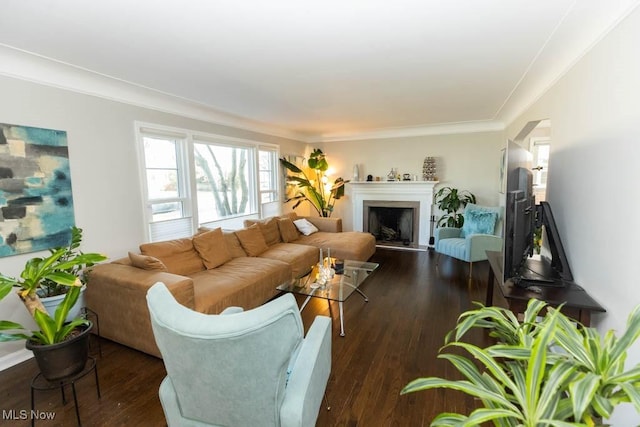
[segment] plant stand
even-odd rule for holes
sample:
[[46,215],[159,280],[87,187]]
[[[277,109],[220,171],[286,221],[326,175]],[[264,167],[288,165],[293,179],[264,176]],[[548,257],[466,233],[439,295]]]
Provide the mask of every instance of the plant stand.
[[[101,337],[100,332],[99,317],[97,313],[87,307],[82,307],[80,311],[81,315],[84,319],[92,321],[94,325],[92,332],[97,337],[94,337],[98,347],[98,352],[101,359],[102,357]],[[91,349],[91,338],[89,341],[90,351]]]
[[60,388],[62,397],[63,404],[66,404],[66,398],[64,388],[67,385],[71,385],[78,427],[82,425],[79,412],[75,383],[78,380],[84,377],[91,372],[94,372],[95,381],[98,399],[101,397],[99,383],[96,359],[90,356],[84,369],[80,372],[70,377],[55,381],[48,381],[39,372],[31,381],[31,427],[35,426],[35,419],[34,415],[35,411],[35,390],[45,391]]

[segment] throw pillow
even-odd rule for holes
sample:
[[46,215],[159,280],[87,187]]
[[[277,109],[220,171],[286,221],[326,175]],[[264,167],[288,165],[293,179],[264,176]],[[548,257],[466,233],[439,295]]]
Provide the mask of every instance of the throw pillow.
[[294,224],[299,231],[306,236],[307,236],[319,231],[317,227],[316,227],[310,222],[306,219],[302,218],[304,219],[300,219],[293,221]]
[[189,275],[199,271],[205,270],[205,267],[200,256],[193,246],[193,242],[191,238],[182,238],[161,242],[145,243],[140,245],[140,252],[144,255],[148,255],[159,259],[167,267],[167,271],[174,274],[183,275]]
[[493,234],[497,218],[497,213],[493,212],[477,210],[466,210],[464,217],[464,221],[463,228],[464,236],[469,236],[475,234]]
[[239,240],[243,248],[249,256],[257,256],[266,251],[268,247],[261,231],[258,225],[255,224],[250,227],[235,231],[235,233]]
[[[229,251],[231,258],[246,257],[247,255],[242,247],[238,238],[234,232],[229,230],[222,232],[226,245],[228,251]],[[202,233],[207,232],[214,229],[202,226],[198,228],[198,233]]]
[[294,241],[299,238],[299,234],[298,230],[290,218],[280,218],[278,221],[278,225],[280,233],[282,240],[286,243]]
[[211,269],[215,268],[231,260],[231,256],[226,244],[221,228],[217,228],[210,231],[198,234],[193,237],[193,244],[203,261],[206,268]]
[[146,270],[157,271],[167,271],[167,267],[158,259],[154,257],[145,255],[137,254],[129,251],[128,255],[132,266],[142,269]]
[[271,246],[282,241],[281,238],[278,225],[278,219],[274,217],[264,221],[259,222],[258,225],[265,239],[267,245]]
[[245,257],[248,256],[242,247],[240,242],[237,236],[234,232],[230,231],[223,231],[223,237],[225,238],[226,244],[232,258]]

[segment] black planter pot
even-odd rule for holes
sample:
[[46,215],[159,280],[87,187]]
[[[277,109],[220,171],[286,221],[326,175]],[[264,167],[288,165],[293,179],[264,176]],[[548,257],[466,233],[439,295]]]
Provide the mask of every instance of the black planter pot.
[[57,381],[71,376],[80,372],[84,369],[88,356],[89,332],[93,325],[90,321],[88,325],[82,325],[77,327],[83,331],[78,335],[66,341],[60,343],[49,345],[44,345],[28,340],[26,343],[26,348],[32,351],[43,377],[50,381]]

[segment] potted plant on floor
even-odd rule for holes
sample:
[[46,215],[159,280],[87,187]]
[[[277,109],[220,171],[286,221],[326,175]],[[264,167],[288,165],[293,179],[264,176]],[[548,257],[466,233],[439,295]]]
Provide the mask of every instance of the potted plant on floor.
[[[482,371],[470,360],[458,354],[442,353],[437,357],[449,360],[466,379],[452,380],[431,377],[414,380],[402,390],[402,394],[433,388],[448,388],[461,391],[479,399],[484,405],[468,415],[445,413],[438,415],[432,422],[432,426],[468,426],[491,422],[498,426],[590,426],[601,425],[602,419],[610,418],[615,407],[621,402],[632,402],[640,414],[640,364],[625,371],[626,352],[640,336],[640,305],[629,316],[626,330],[619,338],[610,330],[602,338],[595,329],[578,325],[559,311],[546,306],[544,302],[531,299],[521,321],[509,310],[496,307],[483,307],[462,314],[455,329],[447,338],[447,343],[443,349],[458,348],[465,350],[479,362]],[[486,328],[497,343],[483,349],[459,340],[472,328]],[[541,318],[541,311],[546,308],[548,313]],[[448,342],[453,333],[454,340]]]
[[461,228],[464,223],[464,216],[459,211],[465,207],[469,203],[476,203],[476,196],[467,190],[458,190],[457,188],[449,187],[443,187],[436,192],[435,197],[437,207],[442,211],[447,212],[439,220],[437,224],[438,228],[443,226],[450,227]]
[[[74,277],[80,280],[82,284],[77,303],[70,310],[65,320],[70,321],[79,316],[80,310],[84,305],[84,292],[86,288],[86,276],[84,273],[88,267],[94,266],[96,255],[101,256],[98,254],[82,254],[80,247],[82,240],[82,229],[72,226],[70,242],[66,247],[55,248],[50,250],[51,255],[61,250],[62,254],[56,262],[58,271],[66,273],[69,278]],[[66,285],[57,282],[48,278],[44,278],[38,286],[36,292],[40,300],[47,310],[50,315],[54,316],[57,306],[62,302],[65,295],[70,288]],[[66,263],[71,260],[76,262]],[[89,255],[85,256],[80,257],[80,255]]]
[[344,196],[344,184],[348,182],[339,177],[333,184],[328,183],[328,179],[325,174],[329,166],[324,153],[319,149],[314,149],[307,163],[308,167],[314,172],[315,179],[309,178],[303,170],[294,164],[282,157],[280,160],[281,165],[289,171],[294,173],[286,176],[287,182],[296,184],[300,190],[297,194],[285,201],[286,202],[297,200],[292,209],[297,208],[302,202],[306,201],[311,204],[321,217],[330,217],[333,211],[335,203],[337,200]]
[[[0,299],[5,298],[15,287],[19,297],[33,318],[39,330],[30,332],[18,323],[7,320],[0,320],[0,342],[25,339],[27,348],[33,351],[43,376],[51,381],[82,371],[87,358],[87,345],[88,333],[92,326],[91,322],[79,316],[67,322],[67,315],[77,302],[83,283],[82,269],[106,259],[104,255],[93,253],[83,253],[78,251],[82,231],[74,227],[72,231],[72,240],[70,246],[52,249],[49,256],[43,258],[37,257],[28,260],[18,279],[0,274]],[[38,291],[53,284],[64,287],[67,291],[52,316],[42,304]],[[72,356],[79,356],[78,360],[68,360]]]

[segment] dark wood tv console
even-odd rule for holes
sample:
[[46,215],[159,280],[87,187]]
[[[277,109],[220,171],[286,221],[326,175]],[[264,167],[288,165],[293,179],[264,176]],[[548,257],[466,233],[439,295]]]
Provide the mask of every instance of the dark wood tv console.
[[590,326],[591,312],[605,312],[606,310],[599,304],[582,288],[574,283],[566,287],[547,287],[541,286],[541,293],[537,293],[515,285],[510,279],[505,282],[503,278],[502,252],[486,251],[490,265],[485,306],[493,305],[494,282],[498,282],[498,287],[508,304],[508,308],[516,314],[523,313],[530,299],[535,298],[546,302],[551,306],[556,307],[564,303],[561,311],[566,315],[580,322],[585,326]]

